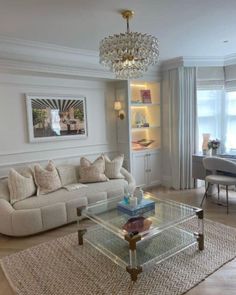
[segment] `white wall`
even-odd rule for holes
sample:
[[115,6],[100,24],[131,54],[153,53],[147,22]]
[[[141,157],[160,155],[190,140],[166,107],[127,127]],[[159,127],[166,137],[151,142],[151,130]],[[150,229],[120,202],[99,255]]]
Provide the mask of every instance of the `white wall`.
[[[4,73],[0,73],[0,170],[10,166],[25,162],[43,161],[43,160],[86,155],[93,157],[102,152],[112,153],[117,151],[116,142],[116,118],[115,113],[112,109],[114,97],[114,91],[113,84],[102,81],[98,81],[73,79],[67,77],[61,78],[45,77],[37,75]],[[25,93],[60,94],[64,94],[81,95],[86,97],[87,106],[88,136],[86,139],[67,140],[38,143],[29,143],[26,112]]]

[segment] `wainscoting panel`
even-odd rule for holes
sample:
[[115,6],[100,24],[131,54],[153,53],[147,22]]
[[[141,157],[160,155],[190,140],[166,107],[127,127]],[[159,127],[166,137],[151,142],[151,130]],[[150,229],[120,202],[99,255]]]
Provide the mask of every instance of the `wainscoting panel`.
[[[34,75],[3,73],[0,66],[0,176],[5,176],[10,166],[18,166],[27,163],[46,161],[50,159],[58,160],[78,157],[85,155],[94,158],[101,153],[115,154],[117,150],[116,133],[116,115],[113,109],[114,93],[111,82],[101,81],[65,78],[43,77]],[[88,130],[88,137],[84,139],[77,139],[31,143],[29,142],[25,95],[27,93],[69,95],[82,96],[86,97]]]

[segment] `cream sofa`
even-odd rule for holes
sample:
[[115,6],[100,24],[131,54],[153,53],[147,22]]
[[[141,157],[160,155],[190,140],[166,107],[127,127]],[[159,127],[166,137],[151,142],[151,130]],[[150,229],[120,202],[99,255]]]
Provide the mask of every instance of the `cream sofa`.
[[12,205],[9,203],[10,197],[8,186],[7,178],[0,180],[0,233],[11,236],[25,236],[37,233],[57,227],[74,221],[77,219],[76,212],[77,207],[82,206],[116,196],[123,196],[126,187],[130,190],[135,189],[135,181],[131,174],[123,168],[121,168],[121,173],[124,177],[124,179],[113,179],[106,182],[90,183],[85,185],[88,186],[73,191],[69,191],[63,188],[45,195],[34,196],[17,202]]

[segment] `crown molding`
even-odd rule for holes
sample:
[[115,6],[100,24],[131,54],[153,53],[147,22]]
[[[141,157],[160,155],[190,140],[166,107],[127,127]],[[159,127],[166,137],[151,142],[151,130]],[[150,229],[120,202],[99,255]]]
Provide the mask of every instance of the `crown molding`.
[[230,55],[226,55],[225,57],[219,56],[211,57],[213,56],[199,57],[195,57],[187,56],[179,57],[172,59],[164,61],[162,63],[161,69],[163,71],[175,68],[182,66],[187,67],[221,67],[225,66],[234,65],[236,64],[236,54],[232,54]]
[[[97,51],[78,49],[67,47],[60,46],[52,44],[25,40],[6,37],[4,36],[0,36],[0,56],[4,55],[5,58],[12,58],[14,55],[18,57],[17,59],[22,59],[26,61],[31,61],[32,57],[39,62],[41,61],[46,62],[44,61],[48,59],[51,63],[56,62],[58,65],[60,60],[64,64],[66,62],[70,62],[74,65],[82,62],[91,64],[99,62],[99,55]],[[68,63],[65,64],[68,65]]]
[[73,78],[87,78],[92,79],[94,78],[104,80],[102,79],[115,80],[115,75],[109,72],[104,69],[100,69],[84,67],[79,66],[75,67],[69,66],[64,66],[52,64],[45,64],[36,62],[32,62],[17,60],[4,59],[0,58],[0,71],[3,72],[31,74],[33,73],[39,74],[43,76],[59,76],[57,75]]
[[114,79],[116,77],[99,64],[99,57],[97,52],[87,50],[75,49],[37,42],[9,38],[0,36],[0,70],[6,71],[35,73],[55,75],[62,75],[78,77],[83,77],[107,79]]
[[194,66],[201,67],[211,66],[212,67],[224,66],[224,57],[217,56],[213,57],[212,56],[200,57],[196,57],[187,56],[183,57],[184,66],[186,67],[190,67]]
[[[77,77],[93,78],[111,80],[116,80],[115,75],[99,64],[99,53],[96,51],[77,49],[39,42],[11,38],[3,36],[0,36],[0,70],[18,72],[40,73],[41,75],[45,74],[56,75],[63,75]],[[159,67],[154,67],[143,76],[147,79],[155,79],[160,78]]]
[[[107,70],[101,65],[99,63],[99,53],[96,51],[72,48],[63,46],[20,39],[11,38],[4,36],[0,36],[0,70],[14,71],[18,72],[20,71],[32,73],[39,73],[42,75],[64,75],[66,76],[95,79],[117,80],[114,74]],[[232,54],[224,57],[217,56],[215,57],[210,56],[204,57],[182,56],[167,60],[161,61],[158,65],[151,67],[147,73],[145,73],[142,79],[155,80],[161,80],[161,72],[167,70],[183,66],[188,67],[196,66],[197,67],[208,67],[227,66],[236,64],[236,54]]]
[[184,63],[183,58],[184,57],[178,57],[171,59],[162,61],[161,66],[161,71],[165,71],[183,66]]
[[225,66],[236,65],[236,52],[235,54],[231,54],[226,56],[225,59],[224,64]]
[[167,60],[162,62],[162,69],[163,71],[175,68],[182,67],[180,66],[189,67],[197,67],[220,66],[224,66],[224,61],[225,61],[224,57],[210,57],[212,56],[205,57],[201,57],[181,56],[183,57],[178,57],[173,59]]

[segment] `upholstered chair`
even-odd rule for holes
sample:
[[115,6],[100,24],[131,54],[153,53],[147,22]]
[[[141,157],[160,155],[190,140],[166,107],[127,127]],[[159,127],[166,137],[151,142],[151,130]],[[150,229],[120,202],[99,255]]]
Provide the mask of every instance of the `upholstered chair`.
[[236,186],[236,162],[230,161],[222,158],[216,157],[207,157],[203,159],[203,165],[206,170],[208,175],[205,178],[206,184],[207,182],[205,193],[201,202],[201,208],[202,206],[204,201],[207,196],[208,191],[210,187],[210,185],[214,184],[218,186],[218,201],[219,199],[220,189],[220,185],[222,185],[226,187],[226,197],[227,211],[227,215],[229,212],[228,191],[228,186]]

